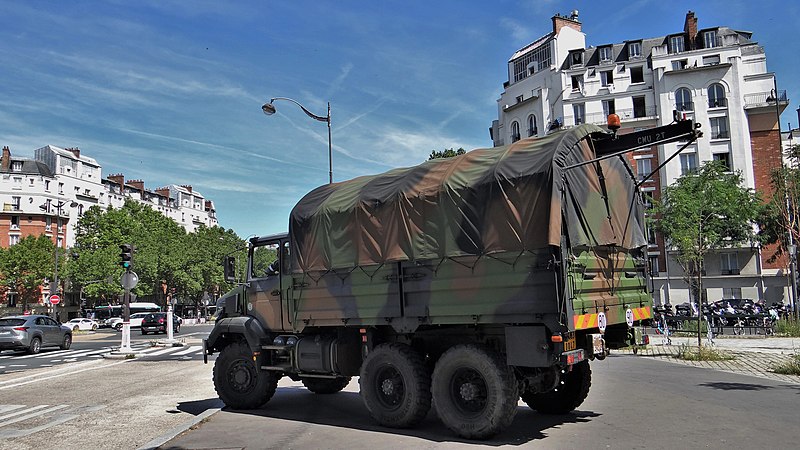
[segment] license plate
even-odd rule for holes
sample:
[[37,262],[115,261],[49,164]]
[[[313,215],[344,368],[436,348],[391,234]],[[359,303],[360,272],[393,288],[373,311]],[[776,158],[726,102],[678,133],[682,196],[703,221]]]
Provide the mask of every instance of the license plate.
[[10,334],[10,331],[0,331],[0,335],[6,335]]
[[575,334],[576,333],[572,332],[568,334],[568,339],[564,341],[564,351],[566,352],[575,350],[577,348],[576,343],[576,339]]

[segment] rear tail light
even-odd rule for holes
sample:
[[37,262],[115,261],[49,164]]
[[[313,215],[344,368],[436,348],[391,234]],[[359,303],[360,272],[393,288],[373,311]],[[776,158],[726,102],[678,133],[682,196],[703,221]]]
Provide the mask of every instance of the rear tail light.
[[22,327],[17,327],[13,328],[13,330],[18,331],[27,331],[29,327],[24,326]]
[[161,324],[165,323],[164,322],[164,319],[162,318],[160,318],[158,322]]

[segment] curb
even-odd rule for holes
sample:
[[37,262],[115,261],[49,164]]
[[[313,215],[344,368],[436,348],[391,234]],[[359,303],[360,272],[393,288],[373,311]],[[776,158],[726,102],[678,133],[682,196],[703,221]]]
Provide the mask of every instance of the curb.
[[218,412],[222,408],[212,408],[207,410],[188,421],[175,427],[162,435],[150,441],[137,449],[138,450],[155,450],[176,437],[180,434],[188,430],[203,420]]

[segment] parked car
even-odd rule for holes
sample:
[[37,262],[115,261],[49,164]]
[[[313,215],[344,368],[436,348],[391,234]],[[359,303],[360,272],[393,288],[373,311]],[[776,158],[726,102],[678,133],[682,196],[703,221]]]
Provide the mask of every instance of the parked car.
[[[147,313],[141,323],[141,332],[143,336],[149,333],[149,332],[158,333],[162,332],[167,334],[167,313],[161,312],[156,313]],[[182,320],[179,316],[173,314],[173,332],[178,334]]]
[[58,346],[63,350],[69,349],[72,342],[72,329],[57,322],[48,316],[38,315],[30,315],[26,316],[11,316],[0,318],[0,351],[9,349],[18,350],[25,350],[31,354],[36,354],[44,347]]
[[111,328],[112,328],[117,331],[121,331],[123,323],[123,319],[119,317],[111,317],[113,318],[106,319],[105,322],[105,326]]
[[85,318],[75,318],[63,324],[63,325],[68,327],[74,331],[95,331],[100,326],[97,322],[91,319]]

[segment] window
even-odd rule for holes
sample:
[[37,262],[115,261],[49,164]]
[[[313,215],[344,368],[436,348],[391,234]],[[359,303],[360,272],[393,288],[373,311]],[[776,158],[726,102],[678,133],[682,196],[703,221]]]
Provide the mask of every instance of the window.
[[59,188],[58,190],[59,194],[63,194],[64,183],[60,182],[59,181],[58,188]]
[[33,187],[35,184],[35,180],[32,178],[30,178],[29,181],[29,186]]
[[681,176],[686,175],[696,171],[697,167],[697,154],[693,152],[691,153],[684,153],[680,154],[681,172]]
[[669,39],[669,53],[673,54],[676,53],[680,53],[684,51],[684,39],[683,35],[679,35],[675,36],[671,36]]
[[57,247],[62,248],[63,248],[63,236],[58,236],[57,239]]
[[49,192],[50,188],[50,180],[44,180],[44,187],[45,191]]
[[20,236],[15,234],[16,235],[9,235],[9,245],[12,246],[18,244],[20,240]]
[[608,62],[612,61],[612,47],[610,46],[599,47],[599,54],[600,62]]
[[712,55],[710,56],[704,56],[702,59],[703,65],[706,66],[716,65],[720,64],[720,56],[718,55]]
[[530,115],[528,118],[528,135],[529,137],[537,135],[538,133],[537,121],[535,115]]
[[46,216],[46,222],[45,231],[51,231],[52,227],[52,217],[50,216]]
[[634,118],[640,118],[646,116],[646,105],[644,96],[639,96],[637,97],[632,97],[633,105],[633,110]]
[[641,51],[641,42],[631,42],[629,43],[628,44],[628,53],[629,59],[632,58],[637,58],[642,56]]
[[647,235],[648,245],[653,246],[657,246],[656,232],[654,227],[653,224],[648,224],[647,227]]
[[703,32],[704,48],[713,48],[718,46],[716,36],[716,30],[709,31]]
[[570,57],[571,67],[582,66],[583,64],[583,51],[576,51],[570,53]]
[[14,172],[20,172],[22,171],[23,163],[22,161],[13,161],[11,165],[11,171]]
[[271,242],[265,245],[260,245],[253,247],[251,259],[252,263],[250,278],[267,278],[277,273],[276,272],[277,265],[273,265],[277,258],[279,248],[279,242]]
[[78,206],[78,216],[81,217],[83,216],[84,212],[84,205],[80,204]]
[[520,103],[523,102],[524,98],[524,96],[522,95],[520,95],[516,97],[516,103]]
[[741,299],[742,297],[742,289],[739,287],[732,287],[730,288],[723,288],[723,299]]
[[575,121],[575,125],[579,125],[584,123],[585,119],[585,106],[582,102],[578,104],[573,104],[573,113]]
[[647,259],[649,259],[650,275],[653,276],[658,276],[659,274],[659,267],[658,256],[651,256]]
[[642,180],[646,178],[652,172],[652,168],[651,159],[646,158],[636,160],[637,176],[638,180]]
[[10,229],[15,230],[19,230],[20,218],[19,216],[11,216],[10,219]]
[[729,153],[714,153],[713,156],[713,161],[717,161],[722,163],[729,171],[732,169],[730,161],[730,157]]
[[641,66],[637,67],[631,67],[630,70],[631,83],[644,83],[644,68]]
[[610,71],[602,71],[600,72],[601,84],[602,86],[606,86],[613,85],[613,71],[608,70]]
[[21,202],[21,197],[17,196],[12,196],[12,210],[18,211],[20,210]]
[[520,133],[519,124],[517,121],[513,121],[511,125],[511,138],[512,142],[516,142],[520,140]]
[[681,88],[677,90],[675,95],[676,99],[676,109],[679,111],[693,111],[694,109],[692,101],[692,97],[690,89],[685,88]]
[[672,70],[682,70],[687,68],[688,64],[688,60],[686,59],[681,59],[683,60],[678,60],[672,61]]
[[730,133],[729,135],[727,116],[721,117],[714,117],[710,118],[711,139],[730,139]]
[[736,253],[720,253],[720,267],[722,275],[738,275],[740,272],[737,255]]
[[720,83],[715,83],[710,85],[708,89],[709,108],[726,107],[725,89]]
[[608,115],[615,113],[615,100],[611,99],[612,100],[603,100],[602,103],[604,113],[604,117],[608,117]]
[[548,42],[543,45],[527,53],[513,61],[514,79],[514,83],[528,77],[530,74],[548,67],[551,65],[551,53],[550,42]]
[[583,87],[584,83],[584,78],[582,74],[580,75],[574,75],[571,77],[572,85],[572,90],[575,91],[581,91]]
[[17,190],[22,189],[22,177],[13,177],[13,181],[12,188],[13,189]]

